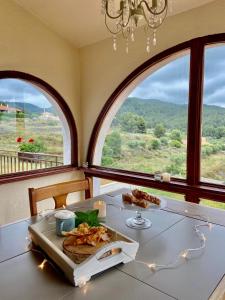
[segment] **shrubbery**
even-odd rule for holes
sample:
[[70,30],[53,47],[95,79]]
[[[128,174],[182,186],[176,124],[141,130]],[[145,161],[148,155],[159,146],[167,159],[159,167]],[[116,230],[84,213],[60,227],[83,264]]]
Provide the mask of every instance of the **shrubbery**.
[[150,145],[151,149],[156,150],[160,149],[160,147],[161,145],[159,140],[157,139],[153,139],[155,140],[152,140]]
[[165,137],[161,137],[160,140],[161,144],[165,146],[167,146],[169,143],[168,139]]
[[166,131],[166,130],[163,124],[157,124],[154,129],[154,135],[158,138],[163,137],[165,135]]
[[146,145],[146,142],[144,141],[140,141],[134,140],[136,141],[131,140],[133,141],[129,141],[128,144],[129,148],[134,149],[145,149]]
[[180,142],[177,140],[173,140],[170,142],[170,146],[176,148],[181,148],[182,145],[181,142]]
[[180,130],[175,129],[173,130],[172,131],[170,135],[170,139],[176,141],[180,142],[181,144],[182,142],[182,135]]

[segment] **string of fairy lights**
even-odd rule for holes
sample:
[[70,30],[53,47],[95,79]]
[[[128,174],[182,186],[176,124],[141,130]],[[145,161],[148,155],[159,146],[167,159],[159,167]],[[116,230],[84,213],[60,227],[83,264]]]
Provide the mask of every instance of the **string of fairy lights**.
[[[172,213],[180,214],[190,218],[197,219],[200,221],[205,222],[203,223],[193,225],[193,231],[195,235],[199,241],[199,245],[196,247],[192,247],[184,249],[178,252],[178,253],[172,261],[165,264],[158,263],[154,262],[148,262],[142,261],[138,259],[132,259],[134,262],[142,265],[149,269],[152,272],[156,272],[163,269],[173,269],[177,267],[182,263],[184,263],[189,260],[193,258],[192,254],[197,253],[202,253],[206,247],[207,237],[200,228],[207,227],[211,231],[214,225],[209,221],[208,217],[201,215],[192,214],[186,209],[183,211],[173,210],[169,208],[165,210]],[[43,252],[38,250],[33,247],[31,237],[26,238],[29,242],[27,249],[29,250],[41,254],[44,258],[42,262],[38,266],[42,271],[45,267],[46,263],[50,263],[54,268],[54,265],[46,256]],[[47,219],[48,220],[55,212],[54,210],[46,215],[43,210],[39,215],[41,218],[40,222]],[[116,204],[108,203],[107,206],[113,206],[121,211],[126,209],[126,208]],[[87,282],[83,282],[80,287],[83,287]],[[127,253],[123,251],[123,253],[131,258]],[[82,207],[76,207],[80,209]],[[83,207],[86,208],[88,207]]]

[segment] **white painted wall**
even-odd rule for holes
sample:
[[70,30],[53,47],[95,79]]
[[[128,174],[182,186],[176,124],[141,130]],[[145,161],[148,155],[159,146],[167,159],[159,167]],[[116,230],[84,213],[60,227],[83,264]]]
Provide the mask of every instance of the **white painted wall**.
[[[79,150],[81,147],[81,129],[80,106],[80,84],[79,55],[78,50],[49,29],[37,19],[10,0],[0,0],[0,26],[1,30],[0,47],[0,70],[14,70],[26,72],[36,76],[44,80],[54,87],[63,97],[69,106],[74,116],[78,130],[79,142]],[[33,179],[21,182],[0,185],[0,224],[11,222],[29,216],[28,187],[37,187],[78,178],[81,173],[72,172],[53,176],[43,177],[39,179]]]

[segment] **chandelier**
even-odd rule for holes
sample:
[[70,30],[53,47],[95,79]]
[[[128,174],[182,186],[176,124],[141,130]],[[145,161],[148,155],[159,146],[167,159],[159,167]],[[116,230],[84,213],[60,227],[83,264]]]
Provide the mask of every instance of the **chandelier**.
[[167,15],[168,9],[168,0],[106,0],[102,0],[102,13],[105,17],[105,24],[107,28],[113,37],[113,48],[116,52],[117,48],[117,36],[121,32],[126,42],[126,51],[128,54],[129,48],[129,41],[134,42],[135,38],[135,31],[139,25],[144,24],[144,28],[146,35],[146,50],[149,54],[150,50],[150,41],[152,36],[153,46],[156,46],[156,32],[163,22]]

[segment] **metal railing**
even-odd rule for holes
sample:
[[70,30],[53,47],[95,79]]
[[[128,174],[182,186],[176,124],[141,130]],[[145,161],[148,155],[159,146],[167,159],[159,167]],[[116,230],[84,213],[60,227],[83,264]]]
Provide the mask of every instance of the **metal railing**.
[[41,153],[21,152],[2,150],[0,148],[0,175],[13,173],[26,171],[35,170],[54,167],[61,166],[63,165],[63,157],[59,155]]

